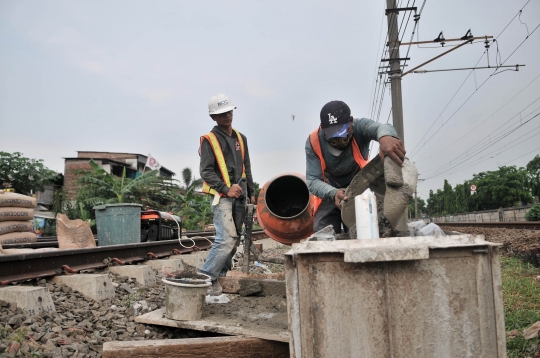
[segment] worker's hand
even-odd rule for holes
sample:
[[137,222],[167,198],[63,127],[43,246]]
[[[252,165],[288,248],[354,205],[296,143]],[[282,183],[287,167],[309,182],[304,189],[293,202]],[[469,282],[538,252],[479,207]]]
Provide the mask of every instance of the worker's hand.
[[402,142],[398,139],[391,136],[385,136],[381,138],[380,137],[379,142],[380,148],[379,155],[384,162],[384,156],[388,156],[398,164],[398,165],[403,166],[403,162],[405,157],[406,151]]
[[251,196],[250,199],[250,204],[255,204],[255,196]]
[[233,184],[229,189],[227,196],[230,198],[238,198],[241,196],[242,192],[242,188],[237,184]]
[[339,189],[336,193],[334,198],[336,207],[341,210],[341,206],[340,205],[343,200],[347,200],[348,199],[346,195],[345,196],[345,192],[343,189]]

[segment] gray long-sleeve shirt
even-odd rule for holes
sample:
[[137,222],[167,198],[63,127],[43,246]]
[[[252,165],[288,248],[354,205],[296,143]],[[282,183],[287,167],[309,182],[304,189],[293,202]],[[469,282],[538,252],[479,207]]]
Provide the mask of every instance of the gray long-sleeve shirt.
[[[221,147],[226,164],[231,185],[236,184],[241,177],[242,173],[242,165],[244,165],[246,175],[248,192],[248,197],[254,196],[254,189],[247,139],[244,135],[240,133],[244,142],[245,152],[244,160],[242,163],[242,155],[236,132],[233,130],[231,137],[218,126],[214,126],[212,131],[216,136]],[[200,162],[200,174],[202,179],[211,187],[220,193],[227,194],[229,190],[223,179],[219,166],[216,160],[214,152],[209,142],[205,139],[201,145]]]
[[[309,191],[314,195],[327,201],[333,201],[338,188],[344,188],[348,186],[353,178],[360,169],[354,158],[351,144],[340,153],[334,149],[332,153],[329,149],[330,146],[326,140],[323,130],[319,129],[319,138],[321,149],[326,165],[325,175],[326,183],[323,179],[320,160],[313,150],[308,136],[305,146],[306,156],[306,178]],[[387,136],[398,137],[394,127],[388,124],[381,124],[365,118],[360,119],[356,118],[353,122],[353,135],[360,149],[362,155],[366,160],[369,156],[369,145],[372,140],[378,140],[382,137]]]

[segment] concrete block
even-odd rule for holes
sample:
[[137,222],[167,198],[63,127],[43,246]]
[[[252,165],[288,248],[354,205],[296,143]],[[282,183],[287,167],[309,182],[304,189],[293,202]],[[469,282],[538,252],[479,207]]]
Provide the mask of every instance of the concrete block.
[[127,265],[125,266],[113,266],[109,267],[109,271],[116,274],[127,277],[136,279],[139,284],[146,286],[153,286],[156,282],[156,276],[154,271],[151,266],[147,265]]
[[52,298],[48,289],[44,287],[24,286],[10,286],[0,288],[0,300],[12,303],[16,303],[18,307],[26,310],[31,316],[40,314],[42,312],[52,313],[56,312]]
[[187,264],[195,267],[198,269],[200,269],[204,263],[208,255],[209,251],[198,251],[196,252],[191,252],[190,254],[182,255],[179,257],[183,262]]
[[176,271],[181,271],[185,268],[182,262],[178,257],[174,259],[167,259],[147,260],[142,263],[151,267],[152,269],[160,271],[168,272],[168,273]]
[[63,284],[79,292],[86,297],[96,301],[101,301],[107,299],[111,299],[115,297],[115,292],[110,278],[108,274],[78,274],[74,275],[56,276],[52,278],[52,282],[59,284]]

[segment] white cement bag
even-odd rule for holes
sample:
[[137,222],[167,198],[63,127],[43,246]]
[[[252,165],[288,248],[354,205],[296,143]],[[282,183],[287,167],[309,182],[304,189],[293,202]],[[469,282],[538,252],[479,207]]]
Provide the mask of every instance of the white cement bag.
[[0,190],[0,207],[12,207],[35,208],[37,205],[37,199],[32,197],[16,193],[11,192],[7,192],[4,190]]
[[30,208],[10,207],[0,207],[0,221],[28,221],[34,219],[34,209]]
[[418,234],[420,233],[419,232],[424,226],[425,228],[426,224],[423,220],[418,220],[420,221],[415,221],[407,224],[410,234],[411,237],[418,236],[422,236]]
[[5,222],[0,222],[0,235],[6,234],[12,232],[28,232],[33,230],[34,226],[32,222],[28,221],[3,221]]
[[421,234],[417,236],[435,236],[433,237],[447,236],[444,232],[438,225],[434,223],[431,223],[426,226],[421,229],[420,228],[419,234]]
[[37,235],[33,233],[29,232],[11,232],[13,233],[3,234],[5,235],[0,235],[0,244],[15,244],[28,243],[32,243],[37,241]]

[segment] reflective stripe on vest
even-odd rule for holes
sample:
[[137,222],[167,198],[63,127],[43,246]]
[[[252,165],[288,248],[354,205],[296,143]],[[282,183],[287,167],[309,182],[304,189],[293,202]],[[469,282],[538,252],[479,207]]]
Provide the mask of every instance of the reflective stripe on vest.
[[[228,173],[227,167],[223,153],[222,149],[216,136],[213,132],[207,134],[200,137],[200,146],[199,153],[201,149],[204,139],[208,140],[214,153],[218,166],[222,175],[223,180],[227,186],[227,187],[231,187],[230,179]],[[237,135],[237,138],[241,149],[242,161],[244,161],[245,153],[245,148],[243,140],[239,132],[233,129]],[[206,182],[203,182],[202,192],[214,195],[219,194],[215,189],[210,187]],[[242,166],[242,177],[246,178],[244,163]],[[226,194],[219,193],[220,196],[224,197]]]
[[[324,173],[326,169],[326,164],[322,152],[319,136],[320,127],[313,131],[310,135],[310,143],[315,153],[320,161],[323,181],[326,181]],[[354,159],[361,169],[368,164],[369,160],[365,160],[353,135],[352,151]],[[313,214],[314,216],[323,199],[313,195],[312,201],[313,205]]]

